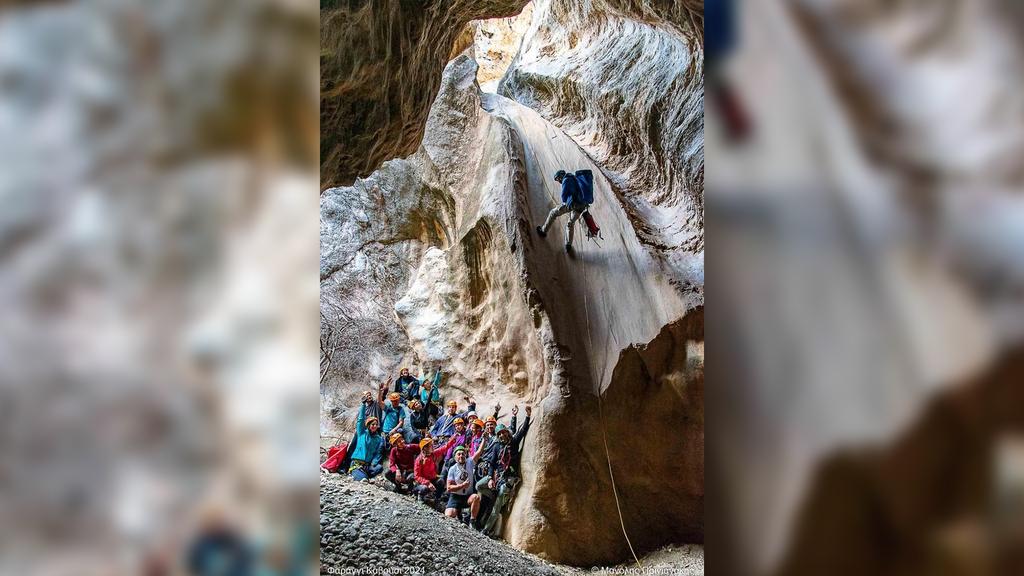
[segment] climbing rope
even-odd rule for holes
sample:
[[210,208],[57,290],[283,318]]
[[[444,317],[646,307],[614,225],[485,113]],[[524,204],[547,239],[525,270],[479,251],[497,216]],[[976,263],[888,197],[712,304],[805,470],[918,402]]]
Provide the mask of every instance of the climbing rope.
[[[626,529],[625,525],[611,461],[603,415],[602,391],[600,389],[604,374],[604,365],[602,361],[601,372],[597,385],[596,395],[598,399],[599,415],[599,420],[613,494],[622,532],[632,555],[638,567],[642,569],[643,565],[636,554]],[[593,343],[590,324],[588,299],[587,294],[587,284],[586,263],[583,259],[582,268],[584,291],[584,301],[587,333],[589,350],[593,352]],[[557,204],[561,201],[557,196],[548,192],[548,187],[544,186],[545,193]],[[573,225],[584,226],[580,222],[582,216]],[[578,234],[574,234],[573,245]],[[569,163],[562,162],[563,166]]]
[[[604,374],[604,365],[602,361],[600,377],[597,382],[596,394],[598,399],[599,415],[599,420],[612,488],[622,532],[632,555],[638,567],[643,567],[634,550],[625,526],[611,461],[603,415],[603,393],[600,389]],[[586,268],[586,260],[582,259],[582,270],[584,289],[584,302],[589,351],[593,354],[593,343],[590,324],[588,299],[587,294],[588,290]]]

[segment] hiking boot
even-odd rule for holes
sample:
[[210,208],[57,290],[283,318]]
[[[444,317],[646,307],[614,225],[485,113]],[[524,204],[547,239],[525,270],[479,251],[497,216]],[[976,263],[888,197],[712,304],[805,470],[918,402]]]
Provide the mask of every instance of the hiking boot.
[[538,226],[535,228],[538,234],[541,238],[545,238],[547,234],[543,229],[541,226]]

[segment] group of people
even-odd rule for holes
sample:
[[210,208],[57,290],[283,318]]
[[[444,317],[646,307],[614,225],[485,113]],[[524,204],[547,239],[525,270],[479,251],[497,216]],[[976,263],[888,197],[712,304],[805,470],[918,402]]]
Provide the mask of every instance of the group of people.
[[442,397],[439,391],[442,371],[439,366],[431,379],[418,380],[403,367],[391,390],[388,381],[379,384],[376,399],[369,390],[364,394],[357,418],[355,437],[347,449],[351,460],[346,470],[356,480],[367,481],[382,473],[398,492],[415,494],[418,500],[444,511],[446,516],[456,518],[489,535],[498,535],[503,512],[508,506],[521,477],[519,472],[522,447],[531,422],[531,406],[525,406],[526,417],[521,426],[517,426],[519,406],[512,407],[509,426],[499,422],[500,404],[484,419],[479,418],[474,400],[465,396],[466,408],[460,412],[458,402],[450,398],[441,410]]

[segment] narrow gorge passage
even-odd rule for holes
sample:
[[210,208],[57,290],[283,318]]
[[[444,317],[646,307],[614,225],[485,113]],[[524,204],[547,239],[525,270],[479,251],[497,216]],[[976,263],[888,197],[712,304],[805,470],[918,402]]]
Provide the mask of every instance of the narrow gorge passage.
[[[527,177],[529,206],[521,207],[530,218],[531,239],[526,244],[528,272],[543,301],[555,304],[545,306],[560,344],[572,351],[571,371],[575,376],[588,375],[587,382],[575,384],[592,393],[606,390],[619,355],[628,345],[650,342],[665,325],[681,317],[694,303],[688,306],[638,240],[626,214],[599,167],[572,139],[533,110],[502,96],[484,95],[483,105],[488,111],[509,121],[522,143]],[[566,216],[557,220],[546,239],[539,238],[533,230],[560,201],[558,185],[551,177],[558,168],[570,171],[589,169],[594,172],[595,202],[590,209],[602,230],[603,239],[595,241],[586,239],[579,221],[574,242],[575,252],[571,257],[563,250]]]

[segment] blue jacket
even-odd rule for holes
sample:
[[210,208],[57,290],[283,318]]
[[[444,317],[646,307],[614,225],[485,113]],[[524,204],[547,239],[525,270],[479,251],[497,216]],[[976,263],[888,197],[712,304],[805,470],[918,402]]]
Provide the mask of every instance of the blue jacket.
[[570,205],[575,204],[574,199],[578,197],[582,198],[582,191],[575,175],[573,174],[566,174],[562,181],[562,188],[561,199],[563,204]]
[[460,418],[466,419],[469,412],[475,411],[476,407],[476,403],[470,403],[465,411],[450,415],[446,412],[439,416],[431,430],[431,436],[441,436],[445,437],[455,435],[455,419]]
[[356,426],[356,431],[357,441],[355,450],[351,457],[354,460],[360,460],[368,463],[372,465],[379,463],[382,457],[381,447],[384,441],[379,431],[375,434],[371,434],[367,429],[365,425],[366,413],[366,404],[362,404],[358,416]]
[[407,406],[400,404],[396,409],[388,402],[386,402],[383,409],[382,435],[390,432],[397,424],[400,419],[404,419],[403,427],[399,430],[407,441],[413,436],[414,432],[412,425],[412,416],[411,411]]

